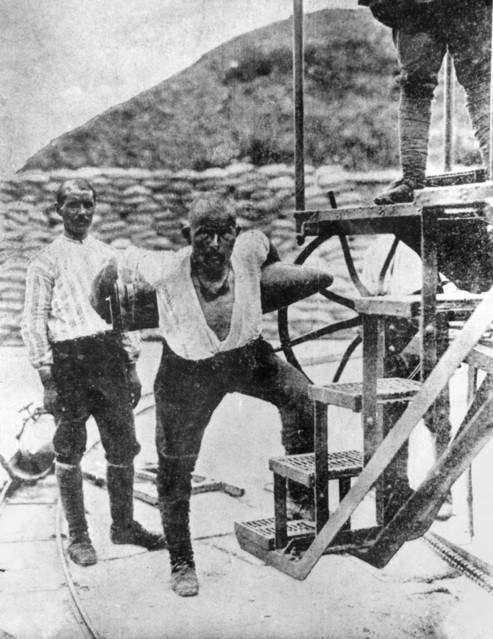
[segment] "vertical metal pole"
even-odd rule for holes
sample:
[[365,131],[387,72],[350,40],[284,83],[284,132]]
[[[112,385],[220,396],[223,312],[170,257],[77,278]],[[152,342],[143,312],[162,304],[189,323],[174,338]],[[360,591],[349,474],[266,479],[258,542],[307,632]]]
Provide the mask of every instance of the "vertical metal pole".
[[444,97],[444,155],[443,168],[445,172],[450,172],[452,168],[453,152],[453,142],[454,124],[453,120],[454,106],[454,88],[453,65],[452,57],[449,51],[447,51],[445,59]]
[[[472,463],[468,468],[467,477],[467,501],[468,521],[469,535],[472,540],[475,534],[474,519],[474,503],[473,482]],[[470,407],[473,401],[477,388],[477,382],[478,372],[476,368],[470,365],[468,366],[468,376],[467,399],[468,407]]]
[[490,70],[490,111],[489,134],[489,167],[488,165],[489,180],[493,180],[493,4],[492,7],[492,16],[491,25],[492,33],[491,31],[490,50],[491,61]]
[[303,0],[293,0],[293,74],[295,146],[294,152],[295,160],[295,206],[296,210],[301,211],[305,209],[304,152],[304,102],[303,87],[304,65],[303,22]]

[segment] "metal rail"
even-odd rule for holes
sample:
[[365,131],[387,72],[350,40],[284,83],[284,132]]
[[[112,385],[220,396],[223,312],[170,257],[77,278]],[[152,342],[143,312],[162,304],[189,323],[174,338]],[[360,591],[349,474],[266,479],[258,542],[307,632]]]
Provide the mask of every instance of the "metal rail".
[[432,532],[424,534],[424,539],[439,556],[451,566],[455,568],[490,594],[493,595],[493,568],[488,564],[472,554],[443,537]]
[[[65,577],[65,582],[70,594],[73,611],[75,619],[80,629],[91,639],[104,639],[103,636],[96,631],[79,597],[69,569],[67,560],[63,548],[61,528],[61,519],[62,515],[60,502],[58,500],[55,518],[55,539],[60,560]],[[7,503],[7,497],[12,488],[20,484],[10,477],[3,486],[0,491],[0,517]]]
[[77,589],[71,574],[66,555],[62,539],[62,509],[60,500],[58,500],[56,509],[55,522],[55,535],[58,554],[65,577],[65,582],[70,594],[73,612],[77,622],[86,635],[92,639],[103,639],[103,636],[97,632],[78,594]]
[[[55,536],[58,554],[66,580],[66,585],[70,593],[72,607],[75,618],[79,625],[86,635],[92,639],[104,639],[102,635],[97,631],[77,592],[77,587],[72,577],[63,542],[62,531],[62,526],[63,514],[60,499],[58,499],[56,508],[55,523]],[[145,406],[135,413],[136,417],[144,413],[156,406],[153,402],[150,406]],[[150,392],[142,395],[142,399],[148,398],[154,394]],[[1,507],[1,494],[0,496],[0,509]]]

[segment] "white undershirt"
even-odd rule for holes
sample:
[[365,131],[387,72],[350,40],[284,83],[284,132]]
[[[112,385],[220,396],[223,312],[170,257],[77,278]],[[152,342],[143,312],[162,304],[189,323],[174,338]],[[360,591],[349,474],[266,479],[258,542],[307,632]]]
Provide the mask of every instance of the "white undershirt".
[[160,329],[171,349],[178,355],[187,359],[196,360],[208,358],[220,352],[227,351],[243,346],[260,336],[262,320],[260,289],[261,268],[269,252],[269,243],[267,237],[259,231],[248,231],[239,235],[236,241],[231,259],[232,268],[234,275],[234,300],[229,333],[225,339],[221,341],[207,323],[192,280],[190,260],[191,248],[187,247],[175,253],[169,252],[133,252],[136,259],[133,267],[139,277],[156,289],[159,309]]

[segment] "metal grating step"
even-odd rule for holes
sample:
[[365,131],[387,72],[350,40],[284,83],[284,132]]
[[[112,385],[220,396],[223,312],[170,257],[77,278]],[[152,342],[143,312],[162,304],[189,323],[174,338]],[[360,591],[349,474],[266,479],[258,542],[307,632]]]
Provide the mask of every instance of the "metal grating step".
[[[309,395],[313,400],[328,404],[350,409],[359,413],[362,409],[362,382],[356,382],[354,383],[335,383],[323,386],[310,386],[309,391]],[[403,378],[390,377],[377,379],[377,401],[381,403],[389,403],[409,401],[419,390],[421,386],[419,382]]]
[[[274,544],[275,532],[275,522],[274,518],[264,518],[266,519],[253,520],[245,522],[235,522],[235,533],[238,538],[243,538],[256,545],[266,550],[273,550],[275,546]],[[288,542],[294,539],[313,538],[315,535],[315,523],[304,520],[287,521],[287,528]]]
[[[271,471],[281,476],[292,480],[308,487],[314,486],[315,474],[314,453],[309,453],[269,459],[269,467]],[[332,452],[328,454],[328,462],[329,480],[355,476],[361,472],[363,465],[363,458],[361,453],[356,450],[342,451]]]
[[[235,535],[242,549],[268,562],[268,554],[275,550],[275,518],[265,518],[243,522],[235,522]],[[353,530],[341,530],[335,537],[332,544],[325,550],[327,554],[335,552],[347,552],[356,547],[361,548],[370,545],[381,530],[379,526]],[[315,526],[313,522],[309,522],[305,520],[295,520],[287,522],[287,548],[293,541],[299,550],[306,549],[312,543],[316,536]]]

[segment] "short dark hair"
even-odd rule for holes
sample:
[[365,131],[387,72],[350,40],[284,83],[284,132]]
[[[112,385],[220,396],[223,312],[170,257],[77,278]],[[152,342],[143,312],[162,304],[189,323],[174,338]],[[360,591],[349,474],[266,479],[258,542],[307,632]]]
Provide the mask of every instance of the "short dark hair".
[[75,178],[66,180],[61,184],[56,193],[56,202],[58,207],[62,206],[67,196],[66,193],[67,186],[70,184],[74,184],[79,188],[85,190],[90,190],[93,195],[94,202],[96,202],[96,192],[94,188],[87,179],[79,178]]
[[235,207],[230,198],[225,197],[215,194],[197,196],[191,203],[188,215],[189,224],[191,224],[193,219],[200,217],[206,214],[216,211],[220,212],[231,219],[232,225],[236,225],[236,219],[237,217]]

